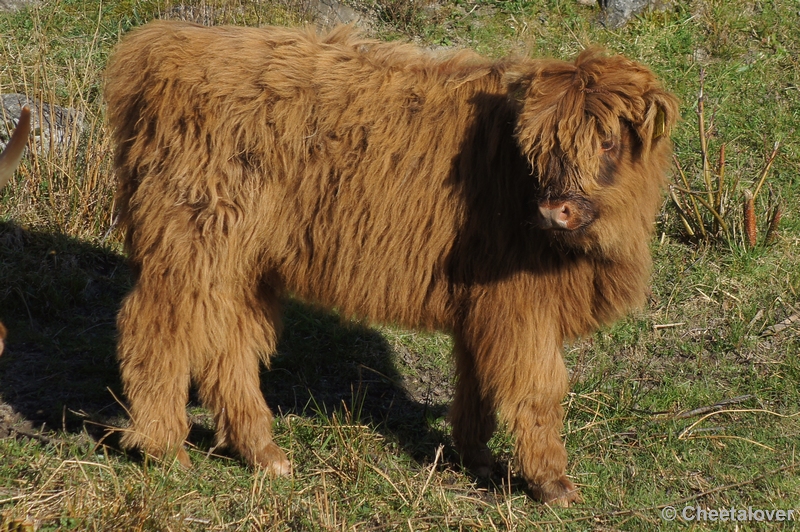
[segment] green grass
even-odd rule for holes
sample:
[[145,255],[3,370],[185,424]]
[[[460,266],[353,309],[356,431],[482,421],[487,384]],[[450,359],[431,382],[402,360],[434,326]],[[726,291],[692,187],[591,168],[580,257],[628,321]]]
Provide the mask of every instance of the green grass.
[[[60,0],[14,14],[0,14],[0,93],[23,92],[85,113],[81,140],[64,151],[25,159],[17,178],[0,197],[0,317],[12,333],[0,362],[0,530],[20,530],[27,521],[40,530],[565,530],[631,530],[684,529],[688,523],[663,521],[661,507],[800,509],[800,467],[797,456],[800,427],[800,257],[800,179],[800,89],[800,12],[793,2],[698,0],[665,12],[645,13],[620,30],[605,30],[594,23],[598,11],[569,0],[493,1],[443,0],[437,4],[401,0],[352,3],[381,15],[370,30],[384,39],[412,39],[424,45],[470,46],[489,56],[522,53],[568,58],[592,42],[650,65],[681,100],[683,118],[673,135],[678,159],[699,187],[699,145],[695,109],[700,67],[705,68],[710,149],[727,144],[729,177],[750,188],[776,140],[782,146],[765,185],[785,208],[776,243],[749,249],[730,241],[694,245],[683,239],[674,209],[665,201],[653,245],[655,262],[651,296],[645,309],[564,349],[571,376],[564,433],[570,460],[568,473],[581,488],[586,504],[557,510],[532,502],[508,465],[514,443],[502,429],[489,443],[500,461],[495,484],[478,484],[460,469],[450,438],[445,408],[452,393],[451,341],[446,335],[351,323],[293,301],[287,305],[286,329],[271,371],[262,373],[263,394],[278,414],[275,436],[296,467],[291,478],[272,480],[214,448],[211,415],[194,400],[190,403],[192,471],[123,453],[116,443],[126,420],[114,352],[116,311],[131,281],[113,222],[113,181],[100,90],[103,65],[120,34],[174,7],[159,1]],[[297,24],[304,18],[302,4],[220,0],[191,4],[212,22]],[[733,530],[734,523],[695,523],[696,529]],[[756,208],[764,210],[768,193],[762,193]]]

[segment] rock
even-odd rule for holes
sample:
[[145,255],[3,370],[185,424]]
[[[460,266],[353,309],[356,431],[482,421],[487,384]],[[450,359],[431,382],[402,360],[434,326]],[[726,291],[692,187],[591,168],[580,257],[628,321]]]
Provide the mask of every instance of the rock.
[[[361,13],[335,0],[301,0],[295,4],[296,10],[303,20],[316,24],[320,29],[329,29],[340,24],[359,23],[365,20]],[[200,6],[177,4],[161,14],[161,18],[187,21],[209,26],[215,25],[219,10],[204,4]],[[19,0],[0,0],[0,2],[7,1],[21,1]]]
[[36,0],[0,0],[0,11],[16,11],[25,5],[33,3]]
[[304,5],[305,9],[310,15],[311,20],[319,26],[323,28],[331,28],[339,24],[357,23],[363,20],[360,13],[351,8],[344,5],[335,0],[305,0]]
[[19,118],[22,107],[28,105],[31,110],[34,145],[40,153],[47,153],[51,148],[64,149],[79,137],[83,126],[83,114],[74,109],[70,109],[32,99],[22,94],[5,94],[0,97],[3,108],[0,117],[0,149],[4,148]]
[[647,9],[666,9],[672,4],[671,0],[598,0],[598,3],[602,10],[601,23],[606,26],[612,28],[618,28],[624,26],[631,18]]
[[168,11],[161,13],[161,18],[175,20],[180,20],[210,26],[214,24],[214,18],[217,14],[217,10],[210,6],[204,4],[199,6],[179,4],[172,6]]

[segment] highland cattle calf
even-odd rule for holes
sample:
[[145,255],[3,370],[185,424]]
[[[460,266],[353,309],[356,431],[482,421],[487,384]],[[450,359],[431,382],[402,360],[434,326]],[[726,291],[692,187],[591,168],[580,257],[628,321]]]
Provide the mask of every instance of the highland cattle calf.
[[120,43],[107,68],[105,91],[116,150],[119,216],[137,283],[119,311],[118,357],[133,424],[122,443],[160,457],[173,452],[184,465],[190,460],[182,445],[189,430],[185,408],[191,381],[197,384],[201,399],[215,414],[219,442],[232,446],[248,463],[288,475],[291,465],[271,437],[273,416],[260,391],[259,366],[274,354],[280,330],[280,300],[287,293],[349,316],[453,333],[457,390],[451,410],[453,439],[465,465],[481,476],[491,472],[492,458],[487,445],[499,415],[513,433],[519,471],[539,499],[567,504],[580,498],[565,472],[567,457],[561,434],[567,376],[561,344],[610,322],[644,299],[650,266],[649,243],[671,149],[668,134],[677,116],[677,103],[647,68],[623,58],[588,49],[573,62],[521,58],[490,61],[467,51],[440,55],[408,45],[367,40],[345,26],[320,37],[308,29],[205,27],[163,20],[133,31]]
[[[21,159],[31,128],[31,122],[30,109],[27,107],[23,107],[20,114],[20,117],[13,133],[8,143],[0,155],[0,192],[4,188],[13,175]],[[0,321],[0,354],[2,354],[7,331],[4,325]]]

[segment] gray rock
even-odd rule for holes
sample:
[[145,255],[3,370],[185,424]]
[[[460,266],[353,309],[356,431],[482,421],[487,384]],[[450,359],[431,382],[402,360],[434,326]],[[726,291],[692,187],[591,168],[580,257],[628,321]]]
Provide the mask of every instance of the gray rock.
[[598,0],[598,3],[602,10],[601,21],[605,26],[612,28],[618,28],[624,26],[631,18],[647,9],[666,9],[672,4],[672,0]]
[[29,98],[22,94],[5,94],[0,97],[2,104],[2,111],[0,115],[0,149],[5,147],[18,120],[22,109],[26,105],[30,106],[32,121],[32,131],[36,148],[40,153],[46,153],[52,149],[64,149],[78,139],[83,127],[83,114],[74,109],[70,109]]
[[335,0],[304,0],[303,4],[305,12],[309,14],[314,23],[323,28],[331,28],[339,24],[357,23],[362,21],[362,15],[350,7],[346,6]]
[[36,0],[0,0],[0,11],[16,11],[25,5],[35,3]]
[[[329,29],[340,24],[359,23],[365,20],[361,13],[335,0],[294,0],[291,4],[299,13],[302,19],[315,24],[321,28]],[[209,26],[214,25],[219,10],[204,4],[200,6],[177,4],[161,14],[161,18],[187,21]],[[7,1],[19,1],[17,0],[0,0],[0,2]]]
[[161,15],[161,18],[175,20],[180,20],[210,26],[214,24],[214,18],[217,13],[214,8],[205,4],[198,6],[180,4],[173,6]]

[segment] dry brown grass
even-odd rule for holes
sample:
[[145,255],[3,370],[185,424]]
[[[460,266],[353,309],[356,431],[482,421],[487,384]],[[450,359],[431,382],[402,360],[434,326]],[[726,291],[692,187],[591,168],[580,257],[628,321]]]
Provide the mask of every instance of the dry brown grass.
[[[449,344],[445,336],[425,336],[389,327],[370,331],[306,309],[297,309],[272,373],[261,375],[265,394],[283,404],[276,430],[279,443],[300,466],[291,479],[274,482],[230,459],[192,451],[196,469],[189,471],[120,454],[111,437],[102,448],[94,423],[118,424],[121,413],[105,386],[117,391],[113,317],[130,277],[120,257],[99,248],[111,224],[111,188],[96,77],[119,31],[144,21],[153,5],[134,0],[109,4],[99,18],[99,3],[59,0],[17,17],[0,15],[0,87],[4,93],[31,86],[56,103],[78,105],[94,128],[92,157],[38,163],[28,159],[16,183],[2,193],[0,240],[0,319],[11,329],[7,349],[0,358],[1,430],[13,425],[23,430],[0,442],[0,529],[20,530],[26,521],[39,530],[300,530],[684,530],[687,523],[664,523],[658,507],[691,503],[713,508],[800,509],[797,439],[800,432],[800,339],[798,315],[800,232],[796,173],[800,160],[796,130],[800,96],[797,90],[800,16],[792,3],[699,1],[666,13],[647,15],[625,29],[607,33],[590,25],[594,10],[567,1],[450,5],[461,16],[447,21],[447,39],[471,43],[490,54],[513,47],[517,36],[510,26],[529,28],[526,35],[541,54],[570,55],[585,41],[599,42],[655,67],[684,101],[684,122],[675,136],[682,168],[701,168],[694,107],[699,57],[705,58],[708,110],[717,109],[708,152],[726,140],[727,178],[752,188],[776,139],[782,146],[767,177],[786,208],[773,246],[727,250],[684,245],[671,222],[660,225],[650,305],[639,314],[567,349],[573,388],[565,403],[567,448],[573,459],[568,470],[587,500],[586,506],[565,510],[536,505],[500,470],[495,486],[476,485],[460,468],[449,442],[443,404],[448,400]],[[510,456],[512,442],[502,432],[489,444],[502,461]],[[191,405],[203,449],[202,420],[210,414]],[[26,420],[11,421],[5,414],[13,406]],[[693,524],[698,528],[732,529],[730,524]],[[363,397],[380,406],[367,413]],[[441,36],[443,27],[426,27],[425,31]]]

